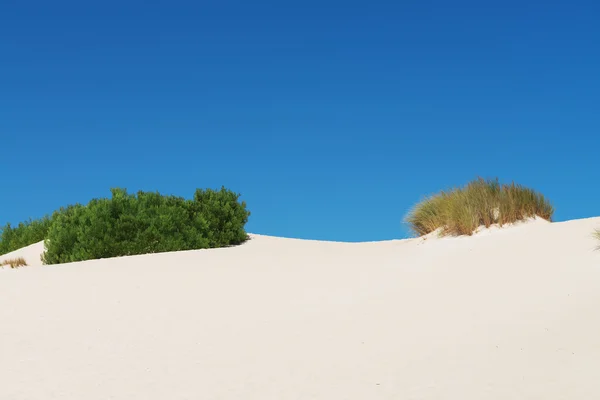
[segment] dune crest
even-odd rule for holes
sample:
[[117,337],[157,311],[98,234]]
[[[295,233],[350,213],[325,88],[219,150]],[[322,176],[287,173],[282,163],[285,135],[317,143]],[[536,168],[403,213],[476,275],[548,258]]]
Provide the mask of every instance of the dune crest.
[[537,225],[544,225],[551,224],[551,222],[545,219],[536,216],[515,222],[501,225],[497,223],[492,225],[488,228],[482,225],[475,230],[471,236],[466,235],[456,236],[446,236],[442,235],[443,228],[439,228],[428,234],[418,237],[424,240],[433,239],[442,239],[459,238],[464,239],[470,237],[492,234],[500,231],[505,232],[515,228],[522,228],[526,226]]

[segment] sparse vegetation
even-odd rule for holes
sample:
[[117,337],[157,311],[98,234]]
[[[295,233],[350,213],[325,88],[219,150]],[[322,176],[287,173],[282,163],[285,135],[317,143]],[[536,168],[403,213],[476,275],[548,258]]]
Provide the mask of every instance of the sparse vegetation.
[[0,261],[0,266],[10,266],[11,268],[15,268],[23,266],[27,266],[26,260],[24,258],[20,257],[18,258],[12,259],[8,259],[1,262]]
[[29,221],[20,223],[15,228],[8,224],[0,228],[0,255],[8,253],[21,248],[41,241],[45,239],[52,222],[50,217],[47,216],[40,219],[34,220],[30,219]]
[[41,260],[46,264],[54,264],[129,255],[219,247],[223,247],[242,243],[248,238],[244,228],[250,214],[246,209],[246,202],[238,202],[239,195],[223,188],[219,191],[197,189],[192,200],[174,196],[163,196],[158,193],[140,192],[136,195],[128,194],[125,189],[113,189],[111,198],[94,199],[85,206],[78,204],[63,208],[54,213],[45,242],[46,250]]
[[225,188],[218,190],[196,190],[192,200],[174,196],[165,196],[158,193],[140,192],[136,195],[128,194],[125,189],[112,189],[112,198],[93,199],[86,205],[77,204],[62,208],[50,216],[21,223],[16,227],[7,224],[0,229],[0,255],[5,254],[40,241],[45,240],[46,252],[41,256],[44,264],[53,264],[119,256],[230,246],[242,243],[248,238],[244,228],[250,214],[244,202],[238,202],[239,195]]
[[[598,240],[600,241],[600,229],[597,229],[594,233],[594,237]],[[597,247],[598,250],[600,250],[600,243]]]
[[425,235],[441,228],[441,235],[471,235],[480,226],[488,227],[496,223],[500,225],[514,222],[536,216],[551,221],[554,209],[548,200],[541,194],[533,190],[514,183],[508,184],[499,184],[498,179],[486,180],[479,178],[462,187],[444,191],[427,198],[415,206],[405,220],[417,236]]

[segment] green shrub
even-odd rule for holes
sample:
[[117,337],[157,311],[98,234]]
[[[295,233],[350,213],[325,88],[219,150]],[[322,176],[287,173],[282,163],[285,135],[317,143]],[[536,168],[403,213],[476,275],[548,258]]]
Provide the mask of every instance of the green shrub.
[[514,183],[508,184],[500,184],[497,179],[491,180],[486,180],[479,178],[460,188],[454,188],[448,191],[443,191],[420,202],[412,209],[406,219],[412,230],[419,236],[425,235],[441,228],[441,235],[470,235],[480,226],[490,227],[494,222],[501,225],[536,216],[546,219],[551,220],[554,210],[552,206],[544,196],[530,189]]
[[228,246],[242,243],[248,238],[244,228],[250,214],[246,209],[246,203],[238,201],[239,195],[223,188],[219,191],[197,189],[192,200],[174,196],[166,196],[150,192],[138,192],[137,195],[128,194],[125,189],[112,189],[112,198],[93,199],[85,206],[78,204],[56,211],[52,218],[53,222],[49,230],[45,244],[47,249],[42,259],[45,264],[53,264],[121,256]]
[[34,220],[30,219],[29,221],[19,223],[17,227],[12,227],[10,223],[7,224],[0,229],[1,233],[0,238],[0,255],[5,254],[41,241],[45,239],[48,231],[52,222],[50,217],[47,216],[40,219]]

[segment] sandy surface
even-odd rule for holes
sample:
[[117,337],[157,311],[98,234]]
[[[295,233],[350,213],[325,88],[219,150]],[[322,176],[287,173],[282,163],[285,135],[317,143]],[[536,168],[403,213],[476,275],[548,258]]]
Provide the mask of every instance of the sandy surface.
[[42,266],[41,255],[45,250],[44,244],[43,242],[39,242],[15,251],[0,256],[0,263],[6,260],[14,259],[22,257],[26,260],[28,266]]
[[61,265],[0,270],[0,400],[60,400],[299,399],[474,399],[600,399],[600,255],[591,232],[600,226],[600,217],[553,224],[536,222],[482,233],[470,238],[421,239],[353,244],[296,240],[257,236],[240,247],[129,257]]

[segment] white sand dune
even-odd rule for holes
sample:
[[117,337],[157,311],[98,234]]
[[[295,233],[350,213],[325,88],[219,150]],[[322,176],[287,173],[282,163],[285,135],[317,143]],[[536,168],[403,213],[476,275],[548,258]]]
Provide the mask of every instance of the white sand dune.
[[43,265],[41,259],[41,254],[45,251],[44,242],[42,241],[12,252],[4,255],[0,256],[0,263],[4,262],[2,261],[18,258],[24,258],[28,266],[39,266]]
[[[306,399],[503,399],[600,399],[600,256],[591,232],[600,225],[600,217],[552,224],[535,222],[481,233],[473,237],[357,243],[321,242],[258,236],[239,247],[118,258],[61,265],[0,270],[0,400],[59,400]],[[28,261],[39,258],[40,244],[23,250]]]

